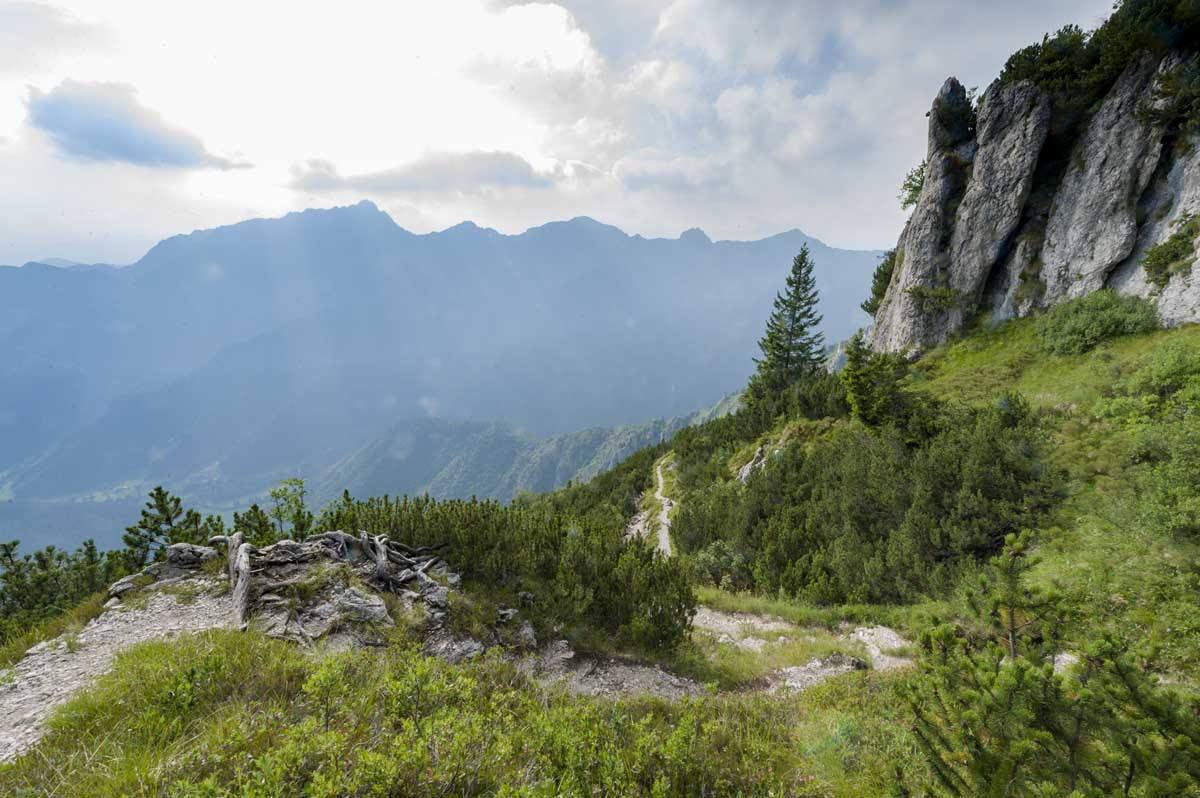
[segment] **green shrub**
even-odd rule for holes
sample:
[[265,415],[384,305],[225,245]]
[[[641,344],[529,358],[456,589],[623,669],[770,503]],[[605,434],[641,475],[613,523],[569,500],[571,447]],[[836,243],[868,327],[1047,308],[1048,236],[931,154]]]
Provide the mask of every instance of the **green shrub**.
[[1152,303],[1141,298],[1119,295],[1107,288],[1053,307],[1038,319],[1037,330],[1040,346],[1044,351],[1057,354],[1083,354],[1104,341],[1115,337],[1148,332],[1158,328],[1159,324],[1157,313]]
[[995,551],[1006,534],[1037,523],[1057,499],[1057,476],[1041,459],[1042,436],[1027,405],[1013,396],[975,411],[945,411],[933,422],[931,437],[917,437],[915,443],[892,423],[874,432],[859,425],[840,424],[829,433],[799,445],[786,446],[743,486],[735,481],[686,494],[672,529],[682,550],[696,553],[697,562],[713,566],[709,576],[723,575],[739,555],[749,561],[754,590],[763,594],[792,596],[820,604],[909,601],[946,591],[966,570]]
[[1161,433],[1161,439],[1155,442],[1161,453],[1161,460],[1153,464],[1141,481],[1141,498],[1147,521],[1155,528],[1168,535],[1200,540],[1200,415],[1193,414],[1183,423]]
[[1000,795],[1027,798],[1050,796],[1195,796],[1200,788],[1200,729],[1194,701],[1182,700],[1156,681],[1122,638],[1106,638],[1083,645],[1076,664],[1062,672],[1055,669],[1055,656],[1061,652],[1068,611],[1055,593],[1031,588],[1023,577],[1032,564],[1028,558],[1029,535],[1009,536],[1002,555],[994,558],[981,586],[967,596],[976,616],[965,623],[941,625],[923,637],[919,673],[908,696],[916,735],[938,784],[931,790],[912,793],[960,798]]
[[948,287],[940,287],[932,288],[917,285],[908,289],[908,293],[913,299],[920,313],[937,313],[951,310],[960,304],[961,298],[957,292]]
[[798,711],[793,703],[732,696],[670,703],[651,700],[600,700],[537,688],[500,657],[489,656],[467,665],[452,665],[400,645],[382,652],[360,651],[313,655],[254,634],[225,631],[141,645],[120,656],[113,671],[57,714],[51,732],[34,753],[0,769],[0,795],[167,796],[174,798],[265,798],[283,796],[357,796],[419,798],[439,796],[653,796],[657,798],[739,795],[818,796],[829,792],[803,771],[793,733]]
[[671,648],[686,637],[695,602],[681,561],[661,558],[644,540],[624,540],[624,519],[611,508],[599,518],[575,521],[536,501],[506,507],[495,501],[437,501],[428,497],[392,499],[386,496],[357,501],[345,494],[341,501],[331,504],[315,519],[315,532],[350,529],[385,535],[413,546],[448,543],[444,555],[468,582],[511,591],[528,590],[545,597],[539,607],[549,618],[613,633],[627,642],[647,647]]
[[905,177],[898,196],[902,210],[906,210],[916,205],[923,186],[928,163],[923,160],[919,165],[908,172]]
[[893,249],[885,253],[874,271],[870,297],[861,304],[861,308],[868,314],[874,317],[883,301],[895,270],[903,265],[903,251]]
[[1190,214],[1179,221],[1177,228],[1167,240],[1148,249],[1141,262],[1149,281],[1160,289],[1166,285],[1172,275],[1190,272],[1196,257],[1194,242],[1200,234],[1200,216]]

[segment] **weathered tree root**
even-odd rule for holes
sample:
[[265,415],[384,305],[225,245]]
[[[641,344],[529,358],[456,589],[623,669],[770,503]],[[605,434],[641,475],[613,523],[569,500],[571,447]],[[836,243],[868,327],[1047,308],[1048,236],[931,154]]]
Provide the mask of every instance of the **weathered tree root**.
[[371,536],[362,531],[358,537],[339,531],[330,531],[311,536],[302,542],[284,540],[260,549],[246,542],[241,532],[209,539],[210,546],[226,545],[227,570],[238,626],[247,627],[252,601],[279,582],[263,581],[262,574],[285,571],[290,567],[312,563],[322,559],[345,563],[356,569],[367,581],[388,592],[398,592],[411,581],[417,580],[423,585],[432,581],[426,574],[429,569],[444,562],[439,553],[445,549],[447,544],[413,548],[382,535]]

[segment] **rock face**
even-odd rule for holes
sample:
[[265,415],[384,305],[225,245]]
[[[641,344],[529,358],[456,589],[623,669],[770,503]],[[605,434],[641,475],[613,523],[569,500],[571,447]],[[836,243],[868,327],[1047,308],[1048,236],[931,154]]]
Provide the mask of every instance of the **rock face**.
[[[1161,168],[1144,197],[1138,212],[1145,220],[1131,255],[1115,269],[1109,279],[1108,286],[1122,293],[1155,299],[1163,324],[1174,325],[1196,320],[1200,305],[1200,269],[1195,268],[1171,275],[1167,283],[1160,288],[1149,281],[1141,263],[1150,247],[1168,239],[1191,218],[1200,213],[1200,137],[1194,136],[1174,146],[1174,157],[1168,168]],[[1200,240],[1193,240],[1193,254]]]
[[889,351],[902,351],[935,345],[942,339],[947,308],[938,306],[936,292],[949,290],[950,256],[947,246],[951,236],[953,220],[952,208],[963,195],[976,148],[970,134],[971,107],[966,91],[956,79],[950,77],[939,91],[929,114],[929,143],[924,182],[913,213],[897,245],[897,267],[886,295],[877,313],[870,341],[874,348]]
[[1142,55],[1125,70],[1071,143],[1058,141],[1055,153],[1046,153],[1054,109],[1051,100],[1032,83],[992,83],[980,101],[974,133],[960,121],[970,117],[969,100],[954,78],[941,87],[930,113],[927,172],[917,205],[898,242],[893,277],[867,340],[875,350],[914,355],[944,342],[982,311],[997,320],[1024,315],[1106,287],[1154,300],[1165,325],[1200,321],[1200,277],[1180,267],[1163,286],[1148,281],[1141,263],[1147,251],[1168,238],[1200,209],[1200,159],[1195,142],[1178,142],[1143,113],[1160,76],[1185,62],[1178,53],[1160,59]]
[[993,266],[999,261],[1019,223],[1032,186],[1035,168],[1049,129],[1051,110],[1050,100],[1030,82],[1007,85],[996,82],[988,89],[981,102],[978,120],[978,149],[971,178],[959,209],[951,240],[950,250],[952,267],[950,285],[958,300],[947,316],[947,331],[961,327],[969,309],[978,306]]
[[1141,194],[1153,175],[1159,158],[1161,131],[1140,120],[1137,107],[1148,95],[1154,81],[1157,63],[1144,57],[1127,68],[1087,128],[1075,151],[1053,202],[1042,255],[1043,304],[1050,305],[1101,289],[1109,272],[1131,253],[1137,234],[1136,205]]

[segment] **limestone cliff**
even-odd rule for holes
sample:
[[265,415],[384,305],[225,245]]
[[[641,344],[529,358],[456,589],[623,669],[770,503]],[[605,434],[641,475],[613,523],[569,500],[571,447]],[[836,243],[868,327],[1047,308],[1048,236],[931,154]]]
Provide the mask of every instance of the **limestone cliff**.
[[1164,325],[1200,321],[1200,269],[1179,268],[1166,275],[1147,275],[1142,261],[1148,251],[1182,230],[1200,211],[1200,136],[1169,131],[1146,112],[1159,81],[1186,61],[1179,53],[1160,58],[1147,55],[1134,59],[1069,140],[1052,141],[1052,99],[1031,82],[993,82],[974,109],[967,93],[954,77],[946,81],[930,108],[926,175],[912,215],[898,241],[891,279],[868,339],[875,350],[914,355],[940,344],[980,313],[996,320],[1025,315],[1105,287],[1155,301]]

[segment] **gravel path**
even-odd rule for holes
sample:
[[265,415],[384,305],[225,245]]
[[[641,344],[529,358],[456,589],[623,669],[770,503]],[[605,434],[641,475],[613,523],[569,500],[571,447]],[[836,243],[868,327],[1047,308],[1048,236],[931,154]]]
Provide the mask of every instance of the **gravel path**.
[[[175,594],[151,592],[144,607],[138,608],[121,605],[105,612],[91,621],[77,634],[68,633],[33,646],[17,664],[0,672],[0,763],[11,760],[35,744],[45,732],[45,721],[55,709],[108,670],[117,652],[142,641],[233,625],[234,608],[228,595],[216,595],[206,591],[183,604]],[[200,583],[210,590],[219,584],[215,582]]]

